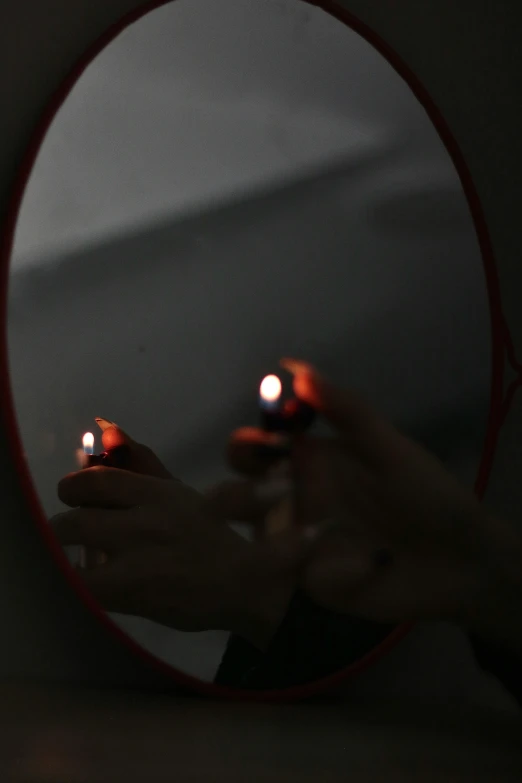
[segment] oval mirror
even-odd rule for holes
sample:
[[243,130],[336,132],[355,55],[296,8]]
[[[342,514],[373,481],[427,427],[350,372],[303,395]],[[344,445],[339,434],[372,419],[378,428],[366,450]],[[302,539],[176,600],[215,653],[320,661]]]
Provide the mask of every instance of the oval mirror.
[[[199,501],[209,489],[232,476],[224,454],[231,431],[259,421],[259,381],[277,370],[280,356],[304,357],[341,383],[356,387],[406,431],[436,453],[461,480],[473,485],[480,462],[490,402],[491,352],[487,286],[476,231],[458,173],[426,110],[387,60],[362,37],[325,11],[296,0],[179,0],[152,11],[119,35],[87,66],[52,121],[29,179],[17,227],[10,277],[9,342],[12,385],[25,454],[46,518],[68,509],[56,491],[60,479],[108,447],[102,436],[114,421],[134,441],[150,446],[163,467],[147,456],[145,472],[157,473],[179,504],[174,515],[175,545],[165,543],[165,519],[149,521],[159,531],[155,540],[140,547],[142,530],[118,527],[123,507],[140,506],[138,489],[119,503],[106,499],[103,531],[66,548],[70,562],[83,565],[86,583],[114,622],[153,656],[189,676],[233,688],[278,689],[304,687],[355,671],[385,652],[406,629],[326,614],[307,604],[285,660],[261,679],[251,676],[282,619],[259,635],[236,617],[239,603],[270,601],[271,588],[237,563],[257,546],[257,531],[231,517],[183,532],[200,521]],[[175,609],[164,601],[167,573],[174,574]],[[313,663],[302,664],[312,639],[317,653]],[[71,505],[105,505],[99,498],[85,497]]]

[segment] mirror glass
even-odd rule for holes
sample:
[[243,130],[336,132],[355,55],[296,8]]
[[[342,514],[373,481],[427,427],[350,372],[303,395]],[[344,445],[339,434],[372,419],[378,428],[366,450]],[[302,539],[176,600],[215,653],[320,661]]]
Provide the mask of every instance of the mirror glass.
[[[232,430],[258,421],[258,384],[284,354],[306,358],[339,383],[358,388],[386,414],[437,454],[464,482],[474,483],[487,421],[491,367],[488,299],[481,255],[467,201],[453,163],[423,107],[388,62],[355,32],[320,8],[294,0],[179,0],[149,13],[118,36],[86,69],[52,122],[29,181],[18,222],[10,277],[9,338],[11,380],[26,459],[47,518],[66,509],[57,496],[58,480],[77,468],[76,454],[85,431],[95,434],[94,453],[103,451],[96,416],[115,421],[134,439],[151,447],[171,473],[198,492],[232,476],[224,452]],[[239,650],[238,674],[219,676],[232,629],[181,630],[141,616],[110,612],[115,622],[152,654],[189,675],[242,687],[250,650]],[[346,654],[313,676],[328,674],[361,658],[389,634],[390,628],[346,618]],[[291,662],[276,686],[294,685]],[[78,551],[66,550],[75,563]]]

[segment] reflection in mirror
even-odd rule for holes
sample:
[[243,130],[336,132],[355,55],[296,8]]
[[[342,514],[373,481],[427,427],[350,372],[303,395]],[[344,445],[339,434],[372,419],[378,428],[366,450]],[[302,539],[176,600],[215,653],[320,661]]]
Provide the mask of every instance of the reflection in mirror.
[[[287,583],[274,587],[252,553],[259,543],[249,527],[210,521],[200,493],[233,475],[224,455],[230,433],[239,426],[259,424],[259,381],[277,370],[280,355],[305,357],[342,385],[358,388],[384,413],[437,454],[463,480],[472,485],[478,468],[489,403],[490,343],[486,285],[474,227],[455,168],[423,108],[389,64],[363,38],[321,10],[296,0],[180,0],[154,11],[123,32],[86,69],[52,123],[31,176],[18,222],[11,272],[9,326],[11,377],[22,442],[34,482],[47,517],[73,506],[101,506],[97,516],[71,525],[67,551],[74,563],[83,556],[87,583],[118,625],[154,655],[190,675],[239,687],[283,687],[321,678],[360,659],[390,634],[389,626],[319,612]],[[58,480],[78,467],[84,433],[93,433],[94,443],[86,441],[84,462],[123,442],[112,421],[158,456],[132,451],[118,501],[87,480],[57,489]],[[293,595],[305,629],[286,632],[314,651],[316,664],[299,666],[287,650],[267,675],[249,678],[277,634]],[[176,525],[174,558],[165,533],[173,517]],[[148,504],[151,491],[162,509],[153,520]],[[131,607],[128,594],[139,584],[147,586]],[[126,558],[118,551],[125,526]],[[156,530],[152,545],[144,528]],[[134,472],[159,474],[154,481]]]

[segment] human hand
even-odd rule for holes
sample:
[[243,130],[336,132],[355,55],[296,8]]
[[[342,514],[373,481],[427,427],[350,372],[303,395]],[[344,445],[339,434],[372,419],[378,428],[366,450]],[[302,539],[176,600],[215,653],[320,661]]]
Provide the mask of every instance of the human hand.
[[130,448],[129,471],[97,466],[69,475],[60,482],[58,492],[60,499],[73,509],[50,520],[61,545],[78,545],[108,553],[105,564],[81,572],[87,588],[107,611],[142,616],[180,630],[194,631],[218,629],[227,630],[242,636],[261,649],[267,644],[283,616],[293,591],[294,577],[287,568],[275,567],[266,548],[252,545],[232,530],[218,514],[214,514],[204,496],[172,477],[151,450],[135,442],[114,425],[103,432],[103,446],[108,450],[124,443]]
[[[173,479],[172,475],[153,451],[145,445],[137,442],[126,433],[115,423],[103,418],[95,418],[96,423],[102,432],[102,443],[104,450],[110,458],[112,452],[115,452],[124,445],[126,450],[125,457],[125,469],[133,472],[165,479]],[[118,467],[117,463],[109,466]]]
[[[443,619],[473,624],[480,603],[490,584],[492,560],[495,524],[473,493],[461,487],[437,459],[402,434],[353,393],[335,388],[304,362],[287,362],[282,365],[293,372],[295,396],[315,407],[328,421],[336,434],[331,438],[303,437],[296,443],[292,460],[299,502],[296,510],[290,495],[282,498],[275,512],[292,519],[284,531],[273,536],[271,545],[285,557],[300,564],[300,585],[315,602],[324,607],[383,622]],[[213,490],[216,503],[233,515],[259,523],[267,508],[260,510],[255,480],[266,472],[270,448],[276,460],[279,454],[277,437],[250,429],[235,432],[230,445],[230,461],[237,470],[250,476],[246,481],[226,484]]]
[[[86,457],[81,450],[78,454],[79,462],[83,468],[97,464],[102,464],[107,467],[123,468],[133,472],[169,479],[173,477],[150,448],[135,441],[129,436],[115,423],[103,418],[95,418],[96,423],[102,431],[102,443],[104,450],[104,463],[99,463],[99,457],[93,458]],[[93,551],[85,547],[81,547],[79,567],[90,569],[106,563],[107,553],[99,551]],[[89,463],[94,458],[96,462]]]

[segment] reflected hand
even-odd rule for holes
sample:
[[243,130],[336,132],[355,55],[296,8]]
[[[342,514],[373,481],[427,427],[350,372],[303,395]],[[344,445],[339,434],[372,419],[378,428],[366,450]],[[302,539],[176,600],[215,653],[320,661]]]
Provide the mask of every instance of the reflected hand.
[[[69,475],[60,482],[58,492],[60,499],[74,510],[57,515],[51,522],[61,545],[80,545],[108,553],[108,561],[99,567],[81,572],[86,585],[105,610],[144,617],[180,630],[227,630],[242,636],[261,649],[267,644],[283,616],[293,590],[294,576],[287,570],[275,567],[267,549],[247,542],[213,513],[202,495],[172,477],[151,450],[134,442],[116,427],[103,433],[104,448],[108,449],[125,442],[131,449],[130,471],[97,466]],[[133,466],[138,467],[142,475],[132,472]],[[157,475],[143,475],[148,470]]]
[[102,443],[104,450],[110,454],[111,451],[125,445],[128,451],[126,458],[126,469],[136,473],[167,479],[172,479],[173,477],[153,451],[145,445],[137,442],[126,433],[117,425],[105,419],[96,419],[97,424],[102,430]]
[[[311,366],[293,361],[285,366],[293,371],[296,397],[314,406],[335,429],[335,438],[303,437],[295,446],[293,462],[299,493],[299,505],[292,525],[272,538],[272,546],[300,564],[300,585],[320,606],[383,622],[400,622],[409,620],[448,619],[471,624],[488,589],[493,568],[492,552],[500,552],[495,524],[472,493],[461,487],[437,459],[408,439],[351,392],[339,390],[321,378]],[[235,469],[250,476],[246,481],[221,485],[213,490],[214,501],[226,513],[258,523],[266,509],[258,504],[255,480],[267,472],[266,445],[271,446],[277,458],[277,440],[257,430],[239,430],[232,438],[229,457]],[[287,499],[280,502],[279,512],[291,518],[293,505]],[[503,538],[521,551],[519,538]],[[262,458],[259,454],[259,444],[264,444]]]

